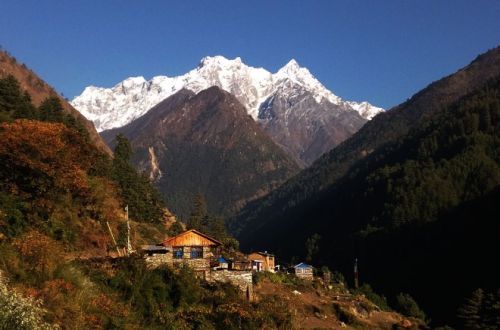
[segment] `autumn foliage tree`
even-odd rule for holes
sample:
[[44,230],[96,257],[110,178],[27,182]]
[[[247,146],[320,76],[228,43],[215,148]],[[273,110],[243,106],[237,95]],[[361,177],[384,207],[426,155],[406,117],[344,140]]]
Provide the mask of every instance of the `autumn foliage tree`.
[[34,230],[31,230],[15,240],[14,245],[17,247],[24,262],[31,267],[31,270],[43,276],[48,276],[50,277],[56,268],[61,262],[61,256],[64,254],[61,245],[46,235]]
[[89,150],[84,150],[86,145],[79,134],[62,124],[33,121],[21,119],[13,122],[0,124],[0,174],[1,181],[8,186],[16,186],[24,192],[36,197],[57,192],[71,192],[79,194],[85,193],[88,188],[88,179],[86,173],[90,167],[90,160],[87,156]]

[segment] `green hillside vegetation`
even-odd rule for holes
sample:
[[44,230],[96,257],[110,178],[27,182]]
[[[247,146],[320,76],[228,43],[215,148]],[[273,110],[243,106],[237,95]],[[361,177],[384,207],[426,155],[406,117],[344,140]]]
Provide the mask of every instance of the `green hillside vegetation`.
[[472,91],[482,87],[490,79],[494,79],[500,75],[500,47],[496,47],[484,54],[480,55],[466,67],[449,76],[434,82],[413,96],[405,102],[377,116],[363,126],[358,132],[338,146],[318,159],[315,163],[263,198],[250,203],[236,216],[230,221],[232,233],[241,233],[239,237],[244,245],[248,237],[256,237],[254,231],[276,218],[280,218],[284,212],[302,204],[307,204],[322,191],[328,189],[338,181],[343,180],[354,165],[364,161],[367,156],[388,144],[394,143],[405,138],[410,131],[446,109],[452,104]]
[[[364,279],[394,298],[399,291],[412,293],[435,321],[453,320],[459,302],[478,285],[494,291],[497,287],[498,271],[483,273],[480,269],[495,258],[494,238],[491,233],[498,232],[498,210],[491,208],[497,198],[500,179],[500,80],[495,78],[456,102],[442,107],[432,115],[428,114],[405,137],[379,147],[355,164],[332,185],[321,192],[303,190],[302,201],[294,205],[294,201],[278,215],[273,213],[272,221],[257,223],[254,232],[239,234],[244,246],[265,246],[280,255],[306,257],[304,246],[295,242],[305,242],[316,233],[322,233],[315,261],[351,272],[353,259],[358,256],[364,265]],[[275,235],[281,228],[286,228],[286,236]],[[443,294],[435,298],[436,290]],[[279,209],[269,209],[271,213]]]
[[[128,162],[131,153],[129,141],[120,136],[113,159],[91,144],[85,129],[69,116],[64,114],[57,98],[49,98],[38,107],[33,106],[28,95],[22,91],[13,76],[0,79],[0,195],[0,329],[144,329],[291,328],[291,315],[284,305],[271,302],[251,303],[245,300],[236,288],[224,284],[210,285],[197,279],[188,267],[175,270],[167,268],[147,269],[142,258],[133,256],[113,259],[105,256],[116,251],[107,228],[108,223],[115,234],[120,249],[124,247],[126,239],[124,206],[129,205],[134,246],[159,242],[172,232],[166,231],[163,218],[163,204],[157,192],[145,177],[138,174]],[[213,221],[202,211],[200,226],[223,240],[230,240],[221,220]],[[179,231],[179,226],[171,226],[172,230]]]
[[164,204],[157,190],[153,188],[148,178],[143,174],[138,174],[134,167],[130,163],[130,158],[132,154],[132,148],[129,141],[122,135],[118,135],[116,139],[117,141],[114,154],[112,170],[112,178],[117,182],[121,192],[124,203],[129,206],[131,217],[140,221],[155,222],[161,221],[162,217]]

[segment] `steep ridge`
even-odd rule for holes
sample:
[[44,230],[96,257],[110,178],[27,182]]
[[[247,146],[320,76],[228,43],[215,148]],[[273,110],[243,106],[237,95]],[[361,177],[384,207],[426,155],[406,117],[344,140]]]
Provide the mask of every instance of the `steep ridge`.
[[464,68],[451,75],[431,84],[404,103],[393,108],[377,116],[361,128],[356,134],[328,153],[319,158],[314,164],[289,181],[279,189],[247,206],[232,221],[232,232],[238,232],[245,228],[240,237],[244,241],[253,236],[253,232],[268,222],[272,222],[274,218],[279,218],[284,211],[301,203],[312,196],[328,188],[344,175],[352,166],[366,157],[383,145],[397,141],[406,135],[412,128],[416,127],[425,120],[440,113],[443,108],[462,97],[470,91],[476,89],[490,79],[498,76],[500,69],[500,46],[477,57],[474,61]]
[[189,212],[195,194],[200,193],[206,197],[211,213],[226,215],[240,208],[247,201],[260,197],[282,183],[297,172],[299,168],[295,162],[263,132],[235,97],[217,87],[212,87],[197,94],[187,90],[182,90],[168,98],[153,108],[144,116],[121,128],[106,131],[101,134],[110,145],[117,134],[122,133],[130,140],[135,152],[133,159],[138,168],[147,173],[164,195],[168,204],[176,214],[186,217]]
[[14,76],[19,83],[22,89],[29,94],[32,101],[35,106],[39,106],[44,100],[50,96],[56,96],[61,102],[64,111],[74,117],[77,121],[83,125],[88,132],[91,140],[99,149],[111,155],[111,152],[100,136],[97,132],[92,122],[88,120],[62,97],[50,86],[45,82],[24,64],[18,63],[16,59],[8,54],[4,51],[0,51],[0,79],[10,75]]
[[[400,292],[410,292],[436,322],[453,321],[457,308],[472,291],[479,287],[496,292],[500,275],[497,270],[480,275],[476,270],[495,257],[494,239],[490,233],[498,231],[497,212],[493,209],[500,185],[500,159],[497,154],[500,140],[500,49],[496,48],[479,57],[467,67],[457,73],[429,86],[406,103],[385,114],[391,119],[382,122],[394,129],[392,135],[383,130],[374,144],[377,118],[345,143],[317,162],[313,167],[319,177],[309,177],[313,184],[303,189],[296,184],[307,179],[301,174],[277,192],[285,191],[281,197],[288,195],[288,203],[277,204],[269,196],[252,204],[265,206],[253,213],[248,207],[235,221],[247,218],[239,237],[245,249],[267,249],[289,258],[305,256],[308,239],[318,233],[318,252],[314,256],[316,263],[329,265],[350,275],[354,258],[359,258],[364,279],[391,297]],[[335,165],[341,169],[336,171],[331,170]],[[327,163],[334,159],[338,163]]]
[[[323,153],[334,147],[360,128],[364,123],[383,110],[364,102],[360,103],[344,101],[323,86],[306,68],[302,67],[293,59],[277,72],[273,74],[262,68],[255,68],[245,65],[240,58],[229,60],[221,56],[205,57],[197,68],[181,76],[175,77],[157,76],[148,81],[141,77],[128,78],[112,88],[87,87],[82,94],[73,100],[72,104],[87,117],[92,120],[100,131],[122,126],[145,114],[152,107],[169,96],[184,88],[197,93],[211,86],[217,86],[235,96],[245,107],[254,120],[258,122],[270,136],[301,164],[308,165]],[[302,134],[289,134],[298,128]]]
[[266,100],[260,108],[259,121],[261,127],[299,163],[305,167],[311,164],[320,156],[357,131],[365,124],[366,120],[356,112],[351,110],[344,104],[333,106],[330,102],[325,100],[317,101],[315,95],[299,85],[295,85],[293,89],[293,95],[284,92],[284,86],[280,87],[275,94]]

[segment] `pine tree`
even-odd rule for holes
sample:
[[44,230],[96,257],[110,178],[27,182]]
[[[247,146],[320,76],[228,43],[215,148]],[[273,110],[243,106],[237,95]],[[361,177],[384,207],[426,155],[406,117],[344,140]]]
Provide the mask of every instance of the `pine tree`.
[[207,216],[207,206],[205,198],[202,194],[199,193],[195,195],[193,203],[193,208],[188,220],[187,225],[188,229],[194,229],[198,230],[203,231],[204,223],[208,221]]
[[30,97],[27,93],[23,93],[18,82],[14,76],[10,75],[0,80],[0,114],[4,119],[1,121],[6,121],[10,119],[17,118],[36,119],[36,112],[34,107],[32,106]]
[[481,329],[481,314],[482,306],[484,298],[484,294],[483,290],[479,288],[472,292],[471,296],[459,309],[457,314],[458,318],[463,321],[463,325],[465,329]]
[[168,234],[171,236],[175,236],[183,232],[184,230],[181,224],[177,221],[175,221],[171,226],[169,229]]
[[44,100],[40,106],[38,110],[39,114],[39,118],[41,121],[56,122],[63,123],[65,118],[64,119],[63,109],[62,105],[60,101],[57,97],[52,96]]
[[500,289],[495,293],[489,293],[485,295],[483,312],[482,319],[482,325],[484,329],[500,329]]
[[230,235],[228,235],[226,227],[224,218],[220,217],[215,217],[211,219],[210,226],[210,231],[209,229],[210,235],[211,235],[215,238],[221,241],[224,241]]
[[121,162],[128,163],[132,154],[132,148],[129,140],[121,133],[116,136],[115,140],[116,142],[116,146],[114,150],[114,160],[118,162]]
[[311,262],[314,255],[316,255],[319,251],[319,241],[322,237],[318,234],[316,233],[312,235],[312,236],[308,238],[305,245],[306,247],[306,260],[307,262]]
[[116,138],[117,143],[114,151],[113,168],[113,178],[118,184],[120,188],[121,194],[124,204],[129,206],[129,211],[132,218],[140,221],[155,222],[162,221],[163,210],[163,202],[157,190],[152,185],[148,178],[144,175],[139,173],[130,165],[129,161],[132,154],[132,148],[127,138],[120,133]]
[[399,293],[396,298],[396,306],[398,311],[407,316],[412,317],[418,318],[425,321],[426,317],[425,313],[421,310],[416,301],[408,294],[403,293]]

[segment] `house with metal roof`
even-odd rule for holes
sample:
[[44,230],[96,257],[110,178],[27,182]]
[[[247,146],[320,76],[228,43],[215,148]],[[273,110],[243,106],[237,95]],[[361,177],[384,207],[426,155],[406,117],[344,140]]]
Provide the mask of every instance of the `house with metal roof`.
[[294,272],[296,276],[302,279],[309,280],[313,280],[313,266],[302,262],[294,266]]
[[164,241],[157,245],[149,245],[142,248],[147,262],[154,266],[158,266],[162,264],[173,265],[185,264],[191,266],[196,273],[201,277],[205,278],[205,272],[209,270],[211,262],[219,256],[219,249],[222,245],[221,242],[207,235],[196,230],[192,229],[184,232],[176,236],[165,239]]
[[275,270],[275,257],[273,254],[267,253],[267,251],[263,252],[254,252],[249,254],[247,258],[251,261],[253,270],[258,272],[259,271],[267,271],[274,272]]

